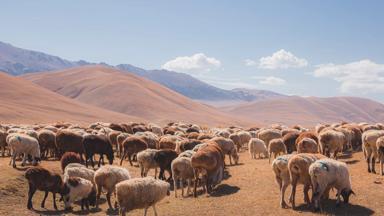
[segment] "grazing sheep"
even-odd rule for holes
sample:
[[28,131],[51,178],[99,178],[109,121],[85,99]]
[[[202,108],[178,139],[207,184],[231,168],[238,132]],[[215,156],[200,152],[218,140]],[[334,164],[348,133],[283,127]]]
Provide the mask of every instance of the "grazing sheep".
[[48,157],[48,153],[51,152],[51,157],[55,152],[56,154],[56,134],[50,130],[45,129],[38,131],[38,139],[40,147],[42,158],[46,158]]
[[79,154],[78,154],[74,152],[66,152],[66,154],[65,152],[61,158],[60,163],[61,161],[61,168],[63,172],[64,172],[67,165],[71,163],[80,163],[82,162]]
[[222,181],[224,174],[224,156],[219,146],[213,142],[209,144],[202,147],[192,156],[191,161],[195,176],[194,187],[194,197],[197,197],[197,185],[200,174],[204,174],[205,178],[207,193],[210,194],[214,186]]
[[139,165],[141,172],[141,177],[146,177],[150,169],[155,169],[155,179],[157,175],[157,169],[159,166],[154,159],[156,152],[160,151],[156,149],[147,149],[142,151],[137,154],[137,161]]
[[342,151],[343,147],[346,142],[346,138],[344,134],[344,133],[330,129],[325,129],[320,132],[319,137],[319,149],[322,154],[327,156],[329,157],[332,153],[333,157],[333,158],[337,159],[337,154]]
[[159,175],[159,179],[164,180],[165,180],[165,178],[164,171],[168,171],[169,175],[168,181],[172,179],[172,175],[171,164],[174,159],[178,156],[176,152],[177,151],[166,149],[161,149],[155,153],[154,158],[155,162],[159,165],[160,169]]
[[166,149],[175,150],[176,148],[176,142],[177,142],[179,138],[177,136],[173,136],[167,135],[160,138],[159,143],[157,149]]
[[300,130],[298,129],[290,128],[286,128],[282,130],[281,129],[281,133],[283,137],[287,134],[292,133],[298,133],[296,134],[300,133]]
[[[241,147],[248,144],[249,141],[252,137],[248,131],[241,131],[237,132],[237,133],[240,139],[240,145]],[[239,152],[240,150],[240,148],[236,150]]]
[[314,140],[310,138],[304,138],[298,143],[297,148],[297,153],[318,153],[318,146],[315,140]]
[[128,157],[129,162],[132,167],[133,165],[131,157],[144,150],[148,148],[148,146],[146,142],[142,139],[134,136],[130,137],[129,137],[123,141],[122,146],[123,144],[123,154],[120,161],[120,166],[122,165],[124,158]]
[[375,161],[377,157],[377,152],[378,152],[376,143],[379,138],[383,136],[384,136],[384,130],[368,130],[362,134],[363,150],[368,166],[368,172],[371,173],[376,173],[375,168]]
[[65,209],[69,209],[71,208],[71,204],[75,202],[76,201],[81,200],[81,210],[84,210],[84,205],[89,212],[89,205],[93,205],[94,206],[96,202],[96,192],[94,186],[92,182],[86,179],[78,177],[70,177],[66,179],[65,184],[66,192],[63,196],[64,203],[65,205]]
[[164,135],[163,132],[162,128],[159,126],[155,124],[151,123],[147,125],[149,126],[149,128],[152,132],[158,136],[162,136]]
[[236,134],[232,134],[229,136],[229,140],[230,138],[234,143],[235,144],[238,151],[240,150],[241,146],[242,146],[240,137],[239,135],[235,133]]
[[306,138],[310,138],[316,141],[316,143],[319,143],[319,141],[316,133],[312,131],[303,131],[305,132],[301,132],[299,136],[297,137],[296,142],[296,147],[297,145],[302,139]]
[[131,136],[130,134],[126,133],[122,133],[118,135],[116,139],[117,139],[118,154],[117,154],[119,158],[121,158],[123,153],[123,141],[127,138]]
[[380,174],[383,175],[384,175],[383,165],[384,163],[384,136],[383,136],[379,138],[378,138],[376,142],[376,146],[378,154],[378,156],[380,163]]
[[202,141],[194,139],[186,139],[188,140],[183,140],[179,142],[180,153],[181,152],[185,152],[183,151],[191,150],[197,145],[202,143]]
[[27,179],[29,187],[28,196],[28,200],[27,209],[33,209],[32,200],[34,194],[37,190],[44,191],[45,193],[43,200],[41,204],[41,208],[44,208],[45,204],[45,201],[47,197],[49,192],[51,192],[53,196],[53,206],[57,211],[56,198],[56,193],[60,193],[62,195],[65,193],[64,188],[64,184],[60,175],[52,172],[45,168],[41,167],[34,167],[28,169],[25,173],[25,178]]
[[282,139],[280,138],[276,138],[278,139],[274,139],[270,140],[269,147],[268,145],[269,159],[269,164],[273,153],[274,158],[281,154],[286,154],[287,152],[287,151]]
[[258,133],[258,138],[264,141],[265,144],[268,149],[269,144],[272,139],[281,138],[282,138],[281,132],[279,130],[273,129],[264,129]]
[[248,149],[252,159],[256,159],[256,154],[258,154],[259,158],[261,158],[260,154],[263,153],[264,155],[264,157],[268,157],[268,153],[267,148],[263,140],[257,138],[253,138],[249,141],[248,145]]
[[6,156],[5,155],[5,153],[7,145],[6,136],[7,138],[8,134],[6,131],[0,130],[0,147],[2,150],[2,157]]
[[81,159],[83,160],[82,156],[84,152],[83,139],[82,135],[79,134],[67,129],[63,129],[65,130],[59,130],[56,135],[56,143],[60,158],[65,152],[75,152],[79,154]]
[[142,139],[147,143],[148,147],[149,148],[153,149],[157,149],[157,148],[159,144],[159,137],[155,134],[151,132],[147,131],[145,132],[140,132],[135,134],[137,137]]
[[[94,181],[97,187],[97,195],[96,208],[98,208],[98,205],[100,198],[102,190],[103,189],[107,191],[106,195],[109,208],[110,209],[112,209],[111,200],[110,202],[110,197],[113,192],[115,192],[115,188],[116,184],[122,181],[127,180],[131,178],[128,170],[122,167],[110,165],[106,165],[101,167],[95,172]],[[117,202],[115,200],[115,209],[116,207]]]
[[202,143],[197,145],[191,150],[195,152],[196,152],[202,147],[206,146],[208,144],[206,143]]
[[284,199],[286,189],[290,183],[290,177],[288,169],[288,163],[289,159],[294,155],[291,154],[287,154],[289,155],[284,155],[276,157],[272,163],[272,168],[275,175],[275,179],[278,185],[279,185],[280,195],[280,205],[283,209],[288,207]]
[[94,163],[93,158],[95,154],[99,154],[100,155],[98,165],[99,168],[102,160],[103,160],[104,154],[108,157],[109,164],[113,164],[114,157],[114,153],[112,147],[112,146],[107,138],[103,135],[87,135],[83,137],[83,142],[85,153],[85,158],[86,156],[85,164],[87,168],[88,166],[88,160],[90,160],[93,169]]
[[9,146],[12,153],[11,159],[9,163],[10,166],[12,164],[13,168],[16,168],[16,162],[15,164],[16,156],[23,154],[24,154],[23,159],[21,165],[24,166],[27,159],[28,155],[32,156],[33,160],[33,165],[35,166],[40,159],[40,148],[37,139],[25,134],[19,134],[15,133],[17,134],[12,134],[8,135],[7,140]]
[[308,205],[310,202],[308,192],[310,188],[311,184],[311,180],[308,171],[310,165],[317,160],[324,158],[325,158],[325,156],[320,154],[300,153],[302,154],[297,154],[291,157],[289,161],[288,162],[288,168],[290,176],[291,182],[291,192],[290,201],[292,205],[292,208],[295,208],[295,201],[296,187],[298,183],[303,184],[304,186],[304,200]]
[[219,145],[224,155],[228,154],[230,161],[230,165],[232,165],[232,157],[234,160],[235,164],[238,164],[239,158],[239,156],[236,148],[234,142],[230,139],[225,138],[221,137],[216,137],[210,140],[210,141],[214,142]]
[[86,179],[90,181],[94,184],[94,179],[95,171],[91,169],[86,168],[85,166],[79,163],[71,163],[66,166],[64,170],[64,182],[70,177],[78,177]]
[[201,135],[200,133],[197,139],[200,140],[208,140],[213,138],[214,137],[210,134],[205,133],[201,133]]
[[198,132],[192,132],[188,134],[187,137],[188,139],[192,139],[196,140],[198,138],[199,134]]
[[286,147],[288,155],[295,151],[297,151],[296,144],[296,140],[299,136],[300,132],[289,132],[283,136],[283,142]]
[[194,173],[191,162],[191,158],[187,157],[177,157],[172,161],[171,166],[172,173],[174,184],[175,197],[177,197],[177,182],[180,181],[180,186],[182,189],[182,196],[184,196],[184,186],[183,181],[186,180],[188,185],[187,192],[187,196],[189,195],[191,183],[194,177]]
[[122,132],[120,131],[115,131],[115,130],[108,133],[108,137],[109,143],[113,146],[111,147],[115,147],[117,153],[119,148],[117,138]]
[[320,199],[323,197],[327,198],[330,188],[336,188],[337,192],[337,200],[336,205],[340,205],[340,194],[343,198],[345,204],[349,202],[349,196],[354,193],[351,187],[350,177],[349,172],[347,166],[344,162],[340,162],[332,159],[327,159],[318,160],[310,165],[309,170],[309,176],[310,174],[313,190],[313,202],[316,210],[320,210]]
[[121,182],[116,185],[117,198],[120,208],[120,214],[124,216],[131,210],[144,208],[144,215],[146,216],[148,208],[152,206],[152,207],[156,216],[157,214],[155,207],[156,203],[160,201],[165,197],[170,195],[170,187],[169,183],[159,180],[154,179],[150,177],[145,178],[135,178],[127,180]]
[[351,131],[351,142],[352,148],[353,150],[357,150],[361,148],[362,146],[362,141],[361,136],[362,138],[362,132],[358,126],[356,125],[347,125],[344,127]]

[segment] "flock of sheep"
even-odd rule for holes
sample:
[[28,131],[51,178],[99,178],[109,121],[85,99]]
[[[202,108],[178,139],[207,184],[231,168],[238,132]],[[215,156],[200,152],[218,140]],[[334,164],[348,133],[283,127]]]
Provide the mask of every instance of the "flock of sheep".
[[[315,210],[321,209],[321,200],[328,199],[331,188],[337,190],[337,204],[343,199],[346,204],[353,193],[347,164],[337,161],[338,155],[346,151],[363,151],[368,165],[368,172],[375,173],[375,159],[380,159],[380,171],[383,175],[384,149],[384,124],[344,123],[328,125],[319,124],[311,130],[298,126],[288,127],[281,125],[273,125],[263,128],[251,128],[245,129],[240,127],[216,128],[204,128],[196,124],[170,123],[164,127],[153,124],[136,123],[122,124],[97,122],[85,127],[68,123],[60,123],[40,125],[16,125],[6,124],[0,125],[0,148],[3,157],[7,152],[11,157],[10,163],[15,169],[17,157],[22,157],[22,167],[28,162],[35,166],[24,172],[29,185],[27,208],[33,209],[32,200],[34,193],[38,190],[46,192],[40,207],[44,207],[48,192],[52,192],[54,208],[57,209],[56,200],[57,192],[68,210],[75,201],[81,201],[81,208],[89,210],[89,206],[98,206],[102,191],[106,192],[109,209],[118,208],[122,215],[133,209],[145,209],[145,215],[151,206],[157,216],[155,204],[170,194],[170,187],[172,182],[176,198],[178,186],[182,191],[182,196],[189,196],[191,187],[193,187],[193,196],[197,197],[199,188],[210,194],[223,179],[225,174],[225,158],[228,154],[230,164],[238,164],[239,158],[238,152],[247,148],[251,158],[273,158],[272,167],[281,195],[280,204],[283,209],[288,207],[284,197],[287,187],[291,184],[290,204],[294,209],[297,184],[304,184],[304,199],[306,203],[313,204]],[[49,158],[60,159],[63,176],[46,169],[42,161]],[[128,170],[121,165],[127,159],[132,167],[135,161],[140,168],[141,178],[132,178]],[[155,178],[146,176],[151,169],[155,169]],[[113,165],[116,156],[120,159],[120,166]],[[115,202],[112,207],[111,194],[115,194]],[[184,193],[184,183],[188,184],[186,193]],[[109,165],[105,165],[104,156],[108,159]],[[312,198],[307,194],[312,188]],[[96,171],[94,159],[98,159]],[[39,162],[42,166],[36,166]]]

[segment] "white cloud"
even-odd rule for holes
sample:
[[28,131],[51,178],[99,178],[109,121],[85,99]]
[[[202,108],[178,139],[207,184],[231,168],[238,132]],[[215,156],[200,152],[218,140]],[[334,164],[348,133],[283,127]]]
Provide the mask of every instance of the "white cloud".
[[259,80],[259,84],[267,85],[271,85],[275,86],[284,85],[286,82],[287,81],[283,79],[278,77],[270,76],[264,77],[266,76],[255,76],[251,78]]
[[272,54],[272,56],[263,57],[259,59],[259,68],[266,69],[280,69],[295,68],[299,68],[304,67],[308,65],[308,61],[306,59],[297,57],[290,52],[286,51],[283,49],[280,50]]
[[253,60],[249,59],[245,59],[244,62],[246,66],[252,66],[257,65],[257,62]]
[[174,59],[169,61],[162,65],[162,68],[168,70],[174,71],[189,72],[201,72],[208,71],[221,67],[221,62],[215,58],[206,56],[204,53],[198,53],[191,56],[185,56],[177,57]]
[[346,64],[337,65],[330,63],[331,64],[318,65],[316,70],[314,72],[314,77],[325,77],[330,78],[340,83],[340,91],[343,93],[353,93],[351,92],[360,93],[375,93],[384,92],[384,64],[378,64],[370,60],[360,60],[362,61],[353,62]]

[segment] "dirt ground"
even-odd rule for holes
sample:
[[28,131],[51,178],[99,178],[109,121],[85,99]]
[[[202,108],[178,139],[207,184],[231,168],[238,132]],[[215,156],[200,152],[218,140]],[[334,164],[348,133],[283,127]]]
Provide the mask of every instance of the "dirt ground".
[[[175,215],[269,215],[308,215],[313,214],[311,208],[303,203],[302,186],[298,186],[297,200],[298,210],[284,209],[279,208],[279,191],[270,166],[267,159],[251,159],[247,152],[241,152],[240,157],[240,165],[227,167],[228,178],[218,185],[214,193],[209,196],[205,194],[201,195],[197,198],[190,196],[186,198],[175,198],[173,192],[157,205],[158,214],[170,216]],[[83,215],[87,214],[98,215],[113,215],[119,212],[107,212],[107,204],[104,198],[99,209],[94,209],[90,212],[82,211],[79,205],[74,205],[73,212],[53,211],[52,196],[50,193],[46,203],[46,209],[40,208],[43,192],[36,192],[33,201],[35,210],[31,211],[26,208],[28,186],[23,175],[27,167],[22,168],[19,161],[17,164],[19,169],[14,169],[8,165],[9,158],[0,158],[1,177],[0,182],[0,215]],[[358,152],[350,156],[344,156],[341,160],[348,163],[350,169],[353,189],[357,195],[351,197],[350,204],[344,204],[339,207],[335,208],[335,192],[331,192],[331,200],[324,203],[324,215],[384,215],[384,184],[384,177],[367,173],[362,153]],[[60,172],[59,161],[43,161],[40,165]],[[130,167],[128,161],[122,165],[130,170],[132,177],[139,177],[139,167]],[[128,215],[143,215],[143,210],[139,209],[128,213]],[[63,209],[63,203],[57,201],[59,209]],[[153,210],[149,209],[148,215],[153,215]],[[290,186],[287,190],[286,197],[289,196]],[[150,175],[155,173],[151,170]]]

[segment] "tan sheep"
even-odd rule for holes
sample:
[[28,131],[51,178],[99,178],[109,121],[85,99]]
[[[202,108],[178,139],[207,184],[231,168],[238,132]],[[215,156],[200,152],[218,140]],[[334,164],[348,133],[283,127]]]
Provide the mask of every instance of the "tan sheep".
[[383,136],[379,138],[378,138],[376,142],[376,146],[378,154],[378,156],[380,163],[380,174],[383,175],[384,175],[383,165],[384,163],[384,136]]
[[272,139],[269,144],[268,148],[269,158],[269,164],[272,156],[273,153],[274,158],[281,154],[286,154],[287,152],[286,148],[282,139],[280,138],[276,138],[278,139]]
[[318,146],[315,140],[314,140],[310,138],[303,138],[298,144],[297,149],[297,153],[318,153]]
[[288,169],[288,163],[289,159],[293,156],[293,154],[290,154],[286,155],[278,156],[272,163],[272,168],[275,175],[275,179],[278,185],[279,185],[280,195],[280,205],[283,209],[288,207],[284,199],[286,189],[291,181],[290,182],[290,177]]
[[375,168],[375,161],[378,155],[377,152],[377,141],[380,137],[384,136],[384,130],[368,130],[362,134],[362,139],[363,145],[362,143],[363,148],[363,152],[367,162],[368,166],[368,172],[371,173],[376,173]]
[[268,147],[271,140],[274,139],[278,138],[282,138],[282,135],[280,131],[275,129],[264,129],[258,133],[258,138],[264,141],[265,145]]
[[343,150],[343,146],[344,146],[346,142],[346,138],[344,134],[344,133],[331,129],[325,129],[319,133],[319,149],[322,154],[328,156],[328,157],[332,154],[334,159],[337,159],[337,154]]

